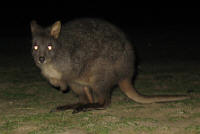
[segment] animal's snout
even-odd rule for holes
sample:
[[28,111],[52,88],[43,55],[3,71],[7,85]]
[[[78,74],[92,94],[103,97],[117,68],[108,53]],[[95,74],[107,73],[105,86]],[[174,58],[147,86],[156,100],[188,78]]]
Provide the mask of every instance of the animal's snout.
[[45,59],[45,57],[44,56],[40,56],[39,59],[40,63],[44,63]]

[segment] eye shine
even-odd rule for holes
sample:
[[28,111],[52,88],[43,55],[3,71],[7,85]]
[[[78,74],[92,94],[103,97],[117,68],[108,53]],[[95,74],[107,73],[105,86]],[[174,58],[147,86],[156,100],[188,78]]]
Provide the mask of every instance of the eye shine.
[[48,45],[48,49],[49,51],[52,50],[52,45]]
[[38,45],[34,45],[33,49],[34,47],[34,50],[38,50]]

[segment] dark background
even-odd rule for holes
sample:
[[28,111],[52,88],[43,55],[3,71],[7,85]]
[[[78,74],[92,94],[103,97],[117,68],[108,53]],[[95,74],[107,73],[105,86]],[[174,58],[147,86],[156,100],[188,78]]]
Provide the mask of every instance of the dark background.
[[[200,32],[199,34],[200,26],[200,21],[199,17],[200,9],[198,8],[139,8],[124,6],[106,6],[95,4],[89,4],[89,3],[83,6],[81,4],[71,5],[67,5],[63,7],[49,6],[44,6],[39,8],[34,6],[27,8],[27,6],[18,8],[0,8],[0,15],[1,18],[0,23],[0,43],[1,51],[3,50],[4,55],[2,56],[7,56],[10,51],[12,54],[25,53],[30,53],[29,49],[31,45],[30,20],[37,20],[38,23],[43,26],[47,26],[52,24],[59,19],[63,24],[70,20],[82,17],[90,17],[101,18],[107,20],[119,27],[125,32],[139,52],[138,52],[140,57],[149,58],[152,54],[156,57],[165,58],[171,57],[171,59],[178,57],[183,60],[188,58],[188,55],[191,55],[192,59],[199,60],[199,42]],[[159,55],[155,55],[156,52],[163,53]],[[146,53],[146,57],[144,56]]]
[[0,12],[1,18],[0,24],[1,32],[0,31],[1,36],[27,36],[29,33],[29,24],[31,20],[37,20],[39,24],[44,25],[48,25],[52,24],[55,20],[60,20],[64,23],[70,20],[75,18],[86,17],[96,17],[105,19],[115,24],[123,29],[128,31],[134,33],[134,31],[144,30],[144,32],[155,32],[156,30],[160,31],[165,32],[165,30],[173,30],[176,32],[181,32],[186,33],[192,29],[194,33],[189,34],[199,33],[199,27],[200,21],[199,17],[200,9],[198,8],[147,8],[121,7],[105,7],[94,5],[88,5],[83,7],[75,5],[74,6],[70,5],[69,7],[61,8],[52,7],[44,8],[36,8],[32,7],[28,8],[1,8]]

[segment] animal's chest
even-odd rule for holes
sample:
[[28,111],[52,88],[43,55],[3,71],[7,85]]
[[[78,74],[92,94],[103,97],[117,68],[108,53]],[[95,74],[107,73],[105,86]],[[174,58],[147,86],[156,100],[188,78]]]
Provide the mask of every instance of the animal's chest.
[[44,65],[41,69],[43,75],[48,79],[54,79],[61,80],[62,76],[62,73],[58,70],[52,65]]

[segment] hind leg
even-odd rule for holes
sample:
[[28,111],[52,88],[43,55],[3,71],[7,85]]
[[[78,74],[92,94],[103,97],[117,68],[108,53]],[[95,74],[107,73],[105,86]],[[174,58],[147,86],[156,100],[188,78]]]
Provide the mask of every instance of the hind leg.
[[[90,87],[84,87],[84,90],[83,88],[86,97],[88,101],[88,103],[82,104],[78,106],[75,108],[74,109],[73,113],[77,113],[82,111],[86,112],[84,111],[99,110],[104,109],[105,101],[104,97],[102,97],[102,94],[98,94],[97,92],[94,92],[94,90],[89,88]],[[94,95],[97,96],[97,102],[95,102]]]
[[70,104],[65,105],[56,107],[56,108],[51,110],[51,112],[55,112],[69,110],[73,110],[73,113],[77,113],[81,111],[84,111],[85,110],[83,106],[87,104],[88,104],[87,98],[83,96],[80,96],[79,99],[80,101],[78,103]]
[[50,112],[54,112],[68,110],[75,109],[80,106],[86,104],[88,104],[90,102],[91,98],[91,95],[90,97],[90,101],[87,96],[88,95],[86,95],[84,90],[84,86],[77,84],[71,84],[70,87],[75,93],[76,94],[77,94],[79,98],[79,102],[78,103],[63,105],[64,106],[59,106],[51,110]]
[[91,87],[83,87],[83,89],[86,99],[87,97],[88,102],[89,103],[87,103],[80,105],[74,109],[73,113],[77,113],[83,111],[100,110],[105,109],[105,107],[107,107],[110,103],[110,93],[109,86],[110,88],[109,84],[106,84],[105,81],[100,81],[96,82],[93,86],[91,84]]
[[62,106],[59,106],[52,110],[50,111],[53,112],[68,110],[73,110],[72,114],[73,113],[74,115],[74,113],[89,111],[93,110],[102,109],[104,102],[104,101],[101,96],[103,95],[98,95],[99,97],[98,101],[101,103],[95,103],[94,96],[92,96],[96,93],[93,93],[93,91],[90,87],[81,85],[79,84],[72,84],[74,85],[70,85],[70,86],[74,92],[78,95],[79,99],[79,102],[74,104],[70,104]]
[[110,95],[111,97],[110,92],[110,91],[108,87],[97,85],[99,86],[94,87],[95,93],[97,98],[97,102],[100,106],[105,108],[106,107],[110,104],[110,99],[111,101]]
[[[68,105],[60,106],[55,109],[54,109],[50,112],[61,111],[72,109],[74,114],[82,111],[89,111],[94,110],[103,109],[110,104],[110,91],[108,87],[110,87],[109,84],[106,84],[105,81],[97,81],[99,82],[95,82],[95,84],[91,85],[91,87],[79,84],[71,84],[70,86],[73,91],[79,96],[79,103],[72,104]],[[108,82],[110,83],[109,80]]]
[[97,75],[95,76],[99,76],[94,79],[90,86],[90,88],[85,88],[84,91],[90,103],[82,105],[73,111],[75,112],[84,111],[97,110],[104,109],[110,104],[111,96],[110,90],[113,85],[114,82],[112,81],[110,81],[110,77],[112,77],[112,75],[107,75],[107,77],[106,78],[104,74],[102,77],[103,72],[101,72],[101,75]]
[[[84,105],[85,107],[86,108],[90,110],[95,109],[93,110],[100,109],[105,109],[105,107],[107,107],[110,103],[110,91],[109,89],[102,86],[99,86],[98,83],[96,87],[95,85],[92,89],[92,90],[87,89],[87,90],[84,91],[88,92],[87,98],[89,99],[87,100],[90,100],[90,98],[92,95],[91,101],[88,101],[90,102],[89,103]],[[91,91],[93,91],[93,94],[91,94]]]

